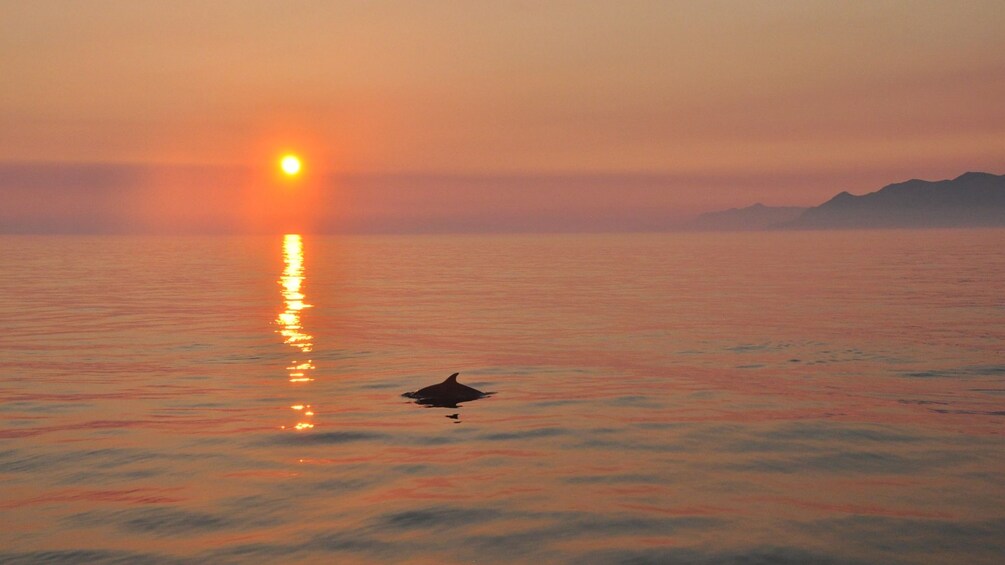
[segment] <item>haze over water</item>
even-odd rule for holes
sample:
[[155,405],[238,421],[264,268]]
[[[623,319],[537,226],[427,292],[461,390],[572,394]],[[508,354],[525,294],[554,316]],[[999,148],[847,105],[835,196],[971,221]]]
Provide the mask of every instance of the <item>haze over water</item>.
[[[640,562],[997,563],[1005,553],[1005,357],[1005,233],[1001,230],[551,236],[271,237],[2,236],[0,291],[0,562],[393,562],[407,559],[432,562]],[[465,383],[495,395],[453,409],[420,407],[401,395],[455,373]]]

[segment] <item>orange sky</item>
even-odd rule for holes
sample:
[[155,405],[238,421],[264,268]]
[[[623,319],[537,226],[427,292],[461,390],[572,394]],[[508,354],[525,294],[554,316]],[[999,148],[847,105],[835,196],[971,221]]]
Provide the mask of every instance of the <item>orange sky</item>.
[[[842,189],[861,193],[908,177],[949,178],[971,169],[1002,173],[1005,160],[1005,5],[1000,0],[957,2],[665,2],[280,2],[234,1],[139,3],[92,1],[70,2],[0,2],[0,163],[7,167],[42,163],[111,165],[264,168],[286,147],[303,150],[317,179],[331,176],[387,174],[525,179],[614,178],[663,176],[645,197],[670,217],[760,201],[770,204],[817,204]],[[589,196],[602,208],[606,192]],[[562,189],[575,195],[578,180]]]

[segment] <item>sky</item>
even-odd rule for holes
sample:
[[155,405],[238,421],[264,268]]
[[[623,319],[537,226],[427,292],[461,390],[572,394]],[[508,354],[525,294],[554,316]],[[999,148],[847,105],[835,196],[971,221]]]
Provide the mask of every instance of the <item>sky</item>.
[[[702,1],[295,2],[242,0],[150,2],[0,1],[0,231],[59,231],[295,229],[299,227],[330,231],[584,231],[661,229],[701,212],[762,202],[769,205],[815,205],[844,190],[861,194],[907,178],[948,179],[970,170],[1005,173],[1005,4],[999,0],[958,2]],[[275,178],[275,161],[284,150],[302,154],[306,171],[296,187]]]

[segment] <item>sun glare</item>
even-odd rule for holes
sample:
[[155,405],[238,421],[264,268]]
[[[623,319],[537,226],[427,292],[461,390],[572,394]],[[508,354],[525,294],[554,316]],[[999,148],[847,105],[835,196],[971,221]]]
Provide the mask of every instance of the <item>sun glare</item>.
[[302,166],[299,158],[294,155],[290,154],[282,157],[280,161],[280,167],[285,174],[289,176],[294,176],[299,174]]

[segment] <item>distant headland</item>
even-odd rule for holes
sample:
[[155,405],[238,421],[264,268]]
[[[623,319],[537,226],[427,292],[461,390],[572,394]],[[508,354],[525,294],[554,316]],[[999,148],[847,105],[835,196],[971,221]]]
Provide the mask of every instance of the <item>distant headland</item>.
[[807,208],[766,206],[758,204],[744,208],[702,214],[688,227],[701,230],[825,229],[986,227],[1005,226],[1005,176],[979,172],[969,172],[950,180],[930,181],[915,179],[888,185],[877,191],[857,196],[843,191],[819,206]]

